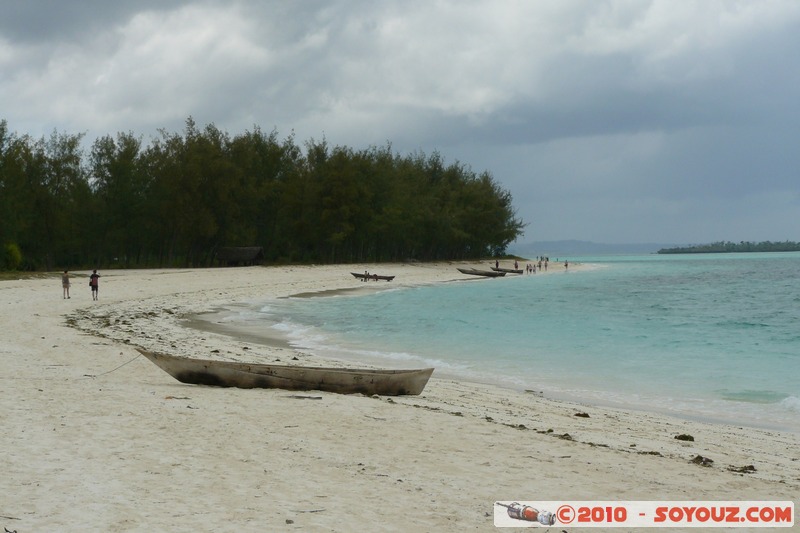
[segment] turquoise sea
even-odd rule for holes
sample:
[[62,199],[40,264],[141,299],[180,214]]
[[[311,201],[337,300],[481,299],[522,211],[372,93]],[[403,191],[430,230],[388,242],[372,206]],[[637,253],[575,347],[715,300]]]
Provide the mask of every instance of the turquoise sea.
[[544,396],[669,413],[681,417],[800,432],[800,253],[772,253],[764,254],[728,254],[571,257],[569,270],[551,260],[549,273],[463,281],[379,291],[372,294],[293,298],[257,303],[235,319],[263,324],[264,333],[285,335],[295,347],[323,356],[373,362],[389,366],[435,366],[434,376],[464,379],[542,392]]

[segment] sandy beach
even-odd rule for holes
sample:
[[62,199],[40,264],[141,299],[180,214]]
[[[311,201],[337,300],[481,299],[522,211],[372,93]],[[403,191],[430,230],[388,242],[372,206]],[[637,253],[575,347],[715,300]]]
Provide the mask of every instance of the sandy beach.
[[[492,531],[495,500],[793,500],[800,492],[800,438],[797,434],[684,420],[651,413],[554,401],[535,393],[443,379],[435,373],[421,396],[383,397],[257,389],[225,389],[181,384],[137,353],[133,346],[184,356],[313,365],[343,365],[294,350],[282,341],[268,342],[242,334],[234,339],[211,320],[199,325],[194,316],[257,297],[277,298],[320,291],[381,290],[387,283],[361,283],[348,273],[368,271],[396,275],[391,287],[465,279],[452,264],[352,265],[101,271],[99,301],[91,301],[87,271],[74,272],[70,299],[63,299],[59,274],[0,282],[0,360],[2,367],[0,470],[3,474],[0,525],[19,533],[55,531],[184,531]],[[706,467],[692,462],[697,455],[714,461]],[[692,435],[694,442],[675,439],[680,434]]]

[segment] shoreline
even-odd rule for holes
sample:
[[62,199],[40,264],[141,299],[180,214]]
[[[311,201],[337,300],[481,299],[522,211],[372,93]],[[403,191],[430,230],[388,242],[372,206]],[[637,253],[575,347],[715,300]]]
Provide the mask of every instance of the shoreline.
[[[278,343],[263,345],[185,326],[186,317],[263,294],[271,298],[360,287],[348,272],[369,270],[398,276],[389,286],[461,280],[454,263],[308,266],[101,272],[100,301],[92,303],[88,290],[81,291],[82,273],[77,273],[71,300],[62,300],[57,278],[0,281],[0,314],[5,325],[0,337],[4,392],[0,397],[4,428],[0,465],[7,477],[0,523],[20,531],[77,529],[124,531],[151,528],[174,531],[225,529],[248,530],[418,530],[457,531],[492,528],[492,503],[501,500],[791,500],[800,490],[800,436],[791,433],[685,420],[659,414],[546,399],[534,393],[434,377],[420,396],[381,398],[317,393],[293,397],[289,391],[222,389],[181,384],[135,352],[132,346],[195,357],[321,365],[328,362]],[[714,460],[708,467],[691,463],[698,456]],[[678,434],[693,435],[692,443],[675,439]]]
[[[628,402],[601,397],[597,391],[593,397],[579,392],[548,390],[536,390],[529,387],[504,382],[501,376],[472,377],[437,368],[432,379],[449,380],[479,386],[483,386],[506,390],[510,393],[529,393],[552,402],[601,409],[606,408],[672,418],[689,422],[738,427],[745,430],[749,429],[781,432],[800,436],[800,432],[773,422],[760,422],[753,418],[737,422],[732,416],[727,418],[722,414],[707,413],[683,410],[679,411],[655,405],[657,398],[649,398],[649,404],[635,405]],[[292,350],[299,356],[308,354],[277,334],[265,334],[261,331],[253,331],[245,325],[232,326],[216,323],[195,317],[184,319],[184,326],[207,333],[212,333],[238,340],[270,347]],[[356,368],[378,368],[407,369],[425,366],[426,363],[413,364],[401,363],[388,359],[382,359],[376,356],[368,360],[361,358],[341,358],[321,357],[315,354],[306,361],[310,363],[315,361],[330,366],[344,366]]]
[[[712,398],[696,399],[694,407],[687,404],[680,409],[658,405],[663,399],[656,396],[637,398],[638,404],[635,400],[608,397],[603,390],[578,390],[551,388],[533,391],[526,385],[505,381],[502,374],[467,375],[456,370],[437,367],[433,377],[485,386],[489,386],[516,392],[535,392],[543,398],[556,402],[649,413],[689,421],[712,424],[729,425],[754,429],[800,434],[797,429],[773,420],[760,420],[755,412],[744,418],[739,418],[734,414],[728,414],[723,410],[702,410],[706,402],[720,401]],[[258,319],[252,326],[242,321],[236,321],[237,308],[254,309],[249,303],[235,302],[211,312],[198,313],[184,319],[184,325],[197,330],[227,336],[234,340],[243,340],[257,344],[294,350],[300,354],[306,354],[306,350],[314,352],[313,348],[299,348],[267,322]],[[324,356],[314,353],[313,357],[345,366],[358,366],[368,368],[406,368],[436,364],[428,360],[408,364],[376,355],[370,357]],[[393,286],[384,282],[357,287],[326,289],[283,296],[277,299],[296,298],[329,297],[343,295],[366,295],[381,290],[392,290]],[[479,282],[474,278],[442,280],[435,283]],[[592,268],[591,264],[574,263],[578,271],[584,268]],[[763,404],[742,402],[747,406],[760,406]],[[411,287],[411,284],[400,284],[404,287]],[[552,270],[542,275],[556,273]]]

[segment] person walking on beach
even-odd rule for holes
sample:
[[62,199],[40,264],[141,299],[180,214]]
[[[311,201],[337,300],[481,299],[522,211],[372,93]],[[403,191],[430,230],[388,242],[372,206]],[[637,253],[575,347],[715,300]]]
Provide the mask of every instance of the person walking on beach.
[[99,279],[100,275],[98,274],[96,268],[90,276],[89,285],[91,289],[93,300],[98,300],[98,291]]
[[70,298],[69,290],[70,288],[70,278],[67,270],[63,270],[62,279],[63,299],[67,299]]

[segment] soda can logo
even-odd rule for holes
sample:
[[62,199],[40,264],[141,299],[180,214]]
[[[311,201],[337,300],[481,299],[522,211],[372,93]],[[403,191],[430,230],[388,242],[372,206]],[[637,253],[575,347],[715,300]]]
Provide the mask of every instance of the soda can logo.
[[514,502],[507,504],[500,502],[496,502],[496,506],[504,507],[507,511],[507,515],[512,519],[537,523],[544,525],[554,525],[556,520],[555,514],[546,510],[542,510],[528,505],[523,505],[518,502]]

